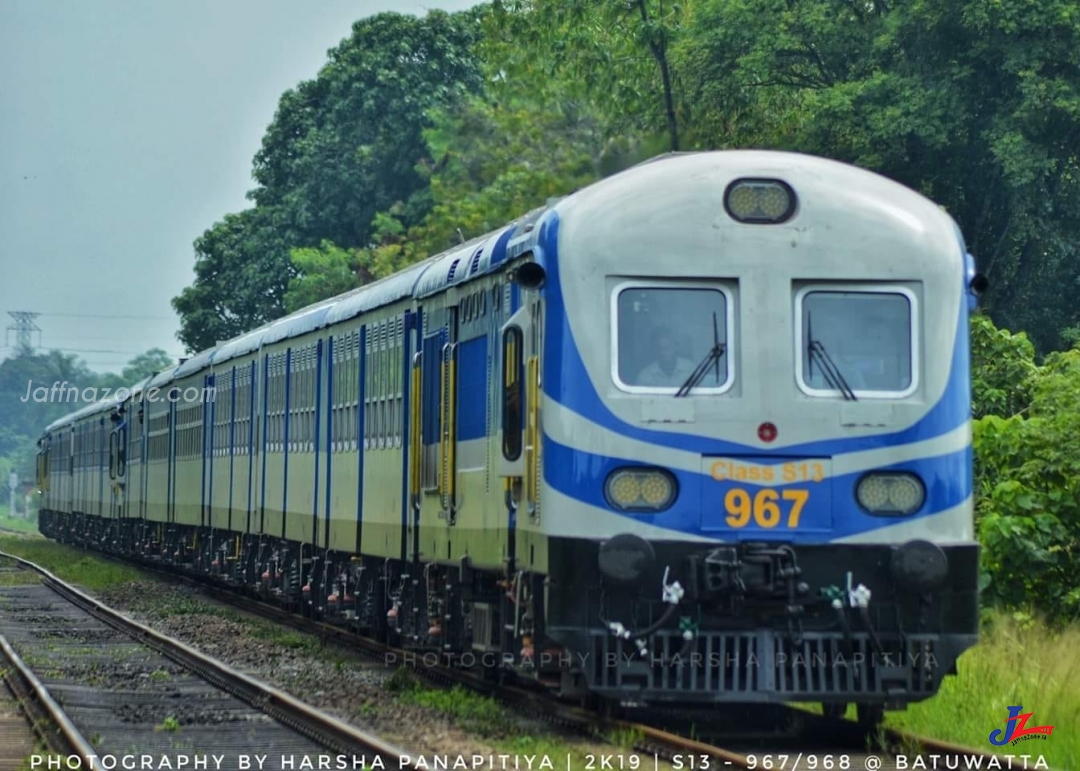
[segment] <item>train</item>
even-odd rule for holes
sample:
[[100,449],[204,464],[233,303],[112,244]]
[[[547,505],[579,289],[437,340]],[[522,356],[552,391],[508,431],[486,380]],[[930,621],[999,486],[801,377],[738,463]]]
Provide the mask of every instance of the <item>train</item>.
[[931,697],[978,637],[978,544],[974,535],[969,322],[985,284],[954,220],[940,206],[893,180],[835,160],[779,151],[729,150],[665,154],[621,171],[387,277],[265,324],[47,425],[39,441],[40,532],[51,539],[191,573],[415,653],[608,705],[694,708],[810,702],[837,716],[854,704],[859,720],[875,726],[886,712]]

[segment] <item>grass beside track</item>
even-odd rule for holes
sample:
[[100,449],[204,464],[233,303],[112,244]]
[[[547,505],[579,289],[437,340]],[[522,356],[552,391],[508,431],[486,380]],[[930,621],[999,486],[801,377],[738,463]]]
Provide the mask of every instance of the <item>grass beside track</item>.
[[[996,754],[1044,756],[1053,769],[1080,769],[1080,623],[1059,631],[1052,631],[1031,615],[996,613],[984,623],[980,644],[960,657],[957,676],[947,679],[939,693],[928,701],[910,706],[906,712],[888,713],[888,725],[916,734],[990,750]],[[1021,705],[1024,713],[1033,712],[1026,726],[1054,726],[1053,733],[1046,739],[1021,740],[1014,746],[995,747],[988,742],[991,732],[997,728],[1006,729],[1008,706]]]
[[[1080,624],[1054,632],[1030,614],[988,614],[979,644],[960,658],[957,676],[947,678],[939,694],[925,702],[912,705],[905,711],[887,713],[887,725],[923,736],[1003,754],[1044,756],[1053,769],[1080,769]],[[507,736],[506,717],[495,701],[458,689],[448,691],[426,688],[404,672],[391,679],[390,688],[399,698],[445,712],[459,724],[483,735],[504,737],[496,743],[509,753],[546,752],[544,741],[519,734]],[[0,550],[17,554],[44,566],[63,579],[97,592],[137,580],[155,580],[142,572],[45,539],[5,534],[0,535]],[[1051,737],[1020,742],[1015,746],[995,747],[988,742],[991,731],[1004,727],[1010,705],[1018,705],[1033,713],[1028,726],[1053,725]],[[292,647],[319,647],[317,639],[262,621],[254,621],[257,636],[277,640]],[[162,610],[171,615],[208,610],[193,599],[190,607],[170,606]],[[217,610],[212,612],[234,615],[230,610]],[[622,744],[626,741],[612,736],[613,743]]]
[[2,534],[0,538],[0,551],[18,555],[47,569],[62,580],[98,592],[133,580],[154,580],[137,569],[92,556],[86,551],[39,538]]
[[[553,763],[562,758],[569,758],[569,767],[583,769],[590,768],[589,755],[596,747],[569,744],[548,738],[533,736],[521,733],[510,713],[494,698],[477,694],[457,685],[449,689],[438,689],[425,686],[409,669],[403,667],[396,671],[387,684],[387,688],[403,700],[443,712],[455,720],[461,727],[494,742],[499,751],[511,755],[553,758]],[[628,754],[634,752],[634,742],[641,739],[631,732],[608,732],[602,739]],[[592,767],[600,768],[597,762],[593,762]],[[647,767],[643,760],[641,768]]]
[[[1062,770],[1080,769],[1080,623],[1061,630],[1052,630],[1032,614],[993,612],[985,615],[979,644],[959,657],[957,676],[946,678],[939,693],[929,700],[909,706],[905,711],[885,713],[887,727],[1000,755],[1033,756],[1028,767],[1033,769],[1036,757],[1042,755],[1051,768]],[[1033,712],[1026,727],[1051,725],[1055,731],[1046,739],[1032,739],[1001,747],[990,744],[989,735],[998,728],[1005,729],[1010,705],[1023,706],[1023,713]],[[818,713],[819,705],[797,705]],[[856,714],[854,706],[848,709],[848,717],[854,719]]]
[[38,532],[38,526],[36,521],[31,521],[21,517],[11,517],[9,513],[9,507],[5,504],[0,504],[0,531],[12,531],[20,533],[35,534]]

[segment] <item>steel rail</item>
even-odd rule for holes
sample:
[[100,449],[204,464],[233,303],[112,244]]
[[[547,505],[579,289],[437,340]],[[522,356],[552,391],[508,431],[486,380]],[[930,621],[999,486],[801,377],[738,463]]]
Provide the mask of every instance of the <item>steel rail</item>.
[[173,639],[129,618],[68,584],[43,567],[18,556],[0,551],[0,558],[12,559],[21,567],[35,571],[43,577],[45,585],[70,602],[98,619],[173,660],[186,669],[266,714],[280,723],[340,754],[361,757],[378,756],[399,766],[413,765],[413,758],[409,753],[384,741],[378,737],[341,722],[286,693],[209,657],[177,640]]
[[46,688],[12,647],[4,636],[0,633],[0,651],[7,665],[4,680],[25,712],[33,730],[49,749],[69,757],[78,756],[87,768],[96,768],[97,754],[63,709],[52,697]]

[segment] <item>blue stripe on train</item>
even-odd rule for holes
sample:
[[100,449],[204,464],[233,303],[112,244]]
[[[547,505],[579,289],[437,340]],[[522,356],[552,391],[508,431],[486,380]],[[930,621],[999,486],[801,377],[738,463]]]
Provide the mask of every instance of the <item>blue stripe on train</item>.
[[[559,222],[557,212],[550,211],[539,226],[540,259],[547,273],[547,284],[542,290],[546,301],[545,354],[543,380],[546,395],[601,427],[622,436],[652,443],[656,445],[709,454],[735,455],[761,452],[761,448],[707,437],[681,435],[643,428],[624,422],[608,409],[593,386],[569,326],[561,290],[557,249]],[[941,398],[917,423],[900,431],[869,436],[837,438],[775,449],[786,455],[813,456],[831,456],[863,450],[907,444],[944,435],[970,420],[970,375],[967,302],[960,302],[960,319],[952,352],[949,380]]]
[[[618,468],[641,466],[637,461],[588,453],[565,446],[546,436],[543,451],[546,482],[565,496],[582,503],[612,511],[630,520],[657,526],[676,532],[709,537],[745,539],[780,539],[798,542],[821,542],[823,533],[833,540],[895,524],[898,518],[869,516],[857,505],[854,493],[856,483],[865,471],[835,476],[823,483],[800,483],[770,485],[773,490],[804,489],[811,491],[796,528],[787,528],[790,506],[781,501],[782,522],[776,528],[764,528],[752,522],[739,530],[726,525],[725,497],[732,488],[742,488],[752,498],[761,487],[754,484],[728,480],[718,481],[708,474],[681,470],[671,470],[678,483],[678,497],[671,509],[658,513],[626,513],[613,508],[605,499],[604,484],[609,474]],[[914,472],[923,480],[926,488],[926,500],[918,513],[902,519],[908,521],[923,518],[962,504],[972,493],[971,467],[973,450],[970,445],[956,452],[883,466],[879,470],[900,470]]]

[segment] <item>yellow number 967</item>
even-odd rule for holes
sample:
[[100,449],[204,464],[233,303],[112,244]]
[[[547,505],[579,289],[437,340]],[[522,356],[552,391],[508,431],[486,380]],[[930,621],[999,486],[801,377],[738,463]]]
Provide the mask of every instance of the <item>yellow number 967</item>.
[[742,528],[748,525],[752,519],[759,527],[769,529],[777,527],[783,516],[781,501],[791,505],[782,507],[787,509],[787,528],[798,528],[801,512],[809,497],[809,491],[804,489],[786,489],[781,492],[769,488],[760,489],[752,498],[747,490],[740,488],[733,488],[725,494],[724,504],[727,515],[726,522],[731,528]]

